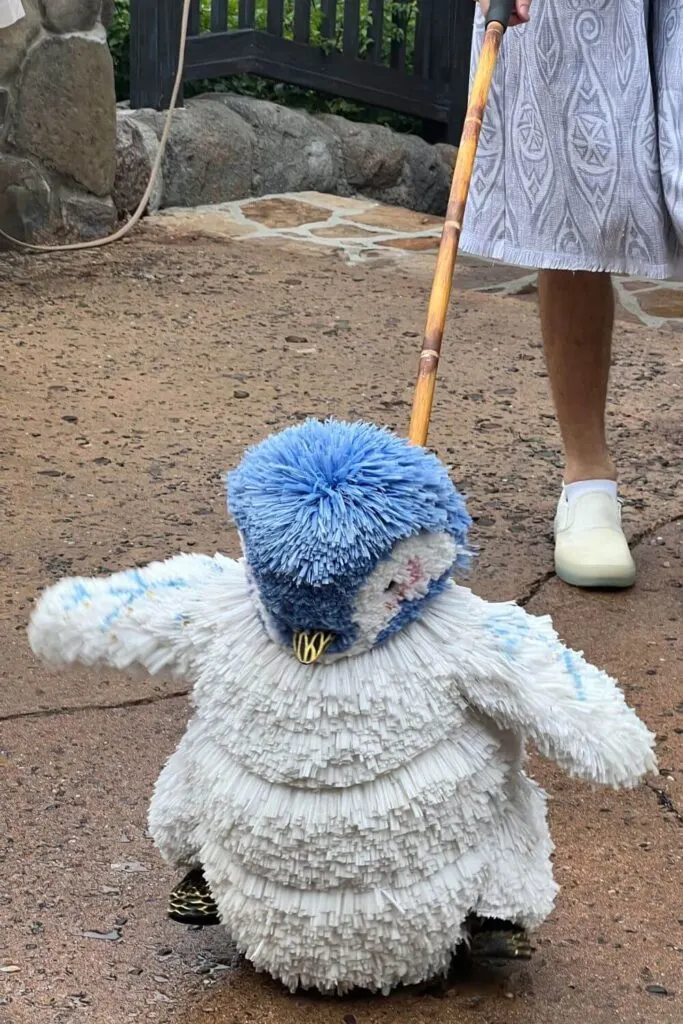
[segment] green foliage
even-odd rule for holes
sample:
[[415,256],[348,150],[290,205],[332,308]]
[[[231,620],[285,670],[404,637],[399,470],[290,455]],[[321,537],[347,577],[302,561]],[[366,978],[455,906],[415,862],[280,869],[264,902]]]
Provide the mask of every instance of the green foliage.
[[130,0],[116,0],[113,16],[108,31],[108,41],[114,64],[115,84],[117,99],[121,100],[129,98],[130,65],[129,50],[130,9]]
[[[226,79],[201,80],[187,82],[184,89],[185,95],[190,96],[209,91],[233,92],[270,100],[289,106],[302,107],[312,112],[329,112],[355,120],[386,124],[398,131],[415,131],[418,127],[417,119],[355,103],[348,100],[251,75],[236,75]],[[389,64],[392,48],[405,42],[407,68],[411,66],[416,22],[417,0],[394,0],[385,4],[382,61]],[[107,35],[114,62],[117,99],[121,101],[129,97],[130,68],[129,51],[130,0],[117,0],[115,12]],[[311,0],[310,43],[328,53],[342,50],[343,28],[343,4],[339,1],[334,38],[323,36],[324,20],[320,0]],[[361,0],[359,35],[359,57],[367,54],[373,42],[373,20],[368,0]],[[294,0],[284,0],[284,38],[293,38]],[[200,32],[210,31],[211,0],[200,0]],[[267,0],[255,0],[255,27],[262,30],[266,28]],[[228,29],[238,28],[238,4],[231,1],[228,16]]]

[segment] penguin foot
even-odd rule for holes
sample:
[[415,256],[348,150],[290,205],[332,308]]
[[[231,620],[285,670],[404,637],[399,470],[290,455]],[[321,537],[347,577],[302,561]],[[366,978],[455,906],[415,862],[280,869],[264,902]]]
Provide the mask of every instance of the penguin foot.
[[534,950],[528,935],[522,927],[506,921],[496,919],[473,917],[469,923],[470,939],[467,953],[468,959],[482,965],[495,967],[512,961],[531,960]]
[[201,926],[211,926],[220,924],[218,909],[201,867],[191,869],[170,894],[168,905],[168,917],[177,922],[188,925]]

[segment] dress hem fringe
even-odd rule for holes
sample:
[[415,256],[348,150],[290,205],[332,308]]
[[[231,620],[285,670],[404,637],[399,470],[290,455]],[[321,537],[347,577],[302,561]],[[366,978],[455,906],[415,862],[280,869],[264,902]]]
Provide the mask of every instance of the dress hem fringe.
[[641,266],[627,259],[611,259],[597,260],[589,265],[584,257],[542,251],[526,250],[515,247],[504,241],[490,243],[482,241],[473,233],[463,232],[460,242],[460,249],[467,254],[533,270],[541,269],[596,272],[601,272],[624,276],[641,277],[656,280],[683,280],[683,262]]

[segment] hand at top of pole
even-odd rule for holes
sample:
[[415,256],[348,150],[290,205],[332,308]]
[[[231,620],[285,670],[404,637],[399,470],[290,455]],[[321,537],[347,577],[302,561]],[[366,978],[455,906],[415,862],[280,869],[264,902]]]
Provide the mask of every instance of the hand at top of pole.
[[[532,0],[515,0],[514,7],[514,13],[510,16],[509,26],[512,27],[521,25],[527,23],[530,18],[530,8]],[[485,16],[487,15],[491,5],[490,0],[478,0]]]

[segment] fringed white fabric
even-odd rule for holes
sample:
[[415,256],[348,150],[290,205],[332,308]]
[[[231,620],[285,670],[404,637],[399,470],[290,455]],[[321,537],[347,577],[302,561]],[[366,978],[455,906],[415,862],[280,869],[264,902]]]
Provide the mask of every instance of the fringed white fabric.
[[548,618],[535,618],[513,604],[490,604],[454,584],[427,606],[422,617],[373,650],[304,667],[268,635],[252,598],[244,565],[223,557],[183,556],[106,579],[62,581],[42,595],[28,629],[32,650],[53,664],[77,661],[175,672],[192,680],[195,713],[180,744],[160,774],[150,808],[149,828],[164,858],[178,867],[202,863],[226,928],[251,961],[295,990],[298,985],[342,993],[356,986],[385,992],[397,984],[418,982],[445,970],[469,913],[504,918],[534,929],[551,911],[555,894],[544,792],[523,774],[524,745],[528,740],[577,777],[612,786],[632,786],[656,766],[652,735],[628,706],[614,681],[560,642]]

